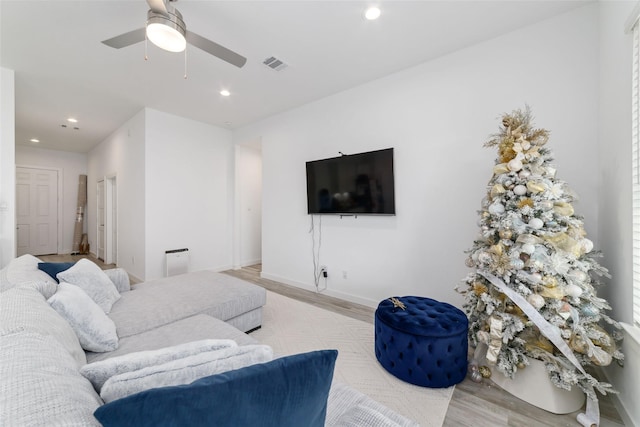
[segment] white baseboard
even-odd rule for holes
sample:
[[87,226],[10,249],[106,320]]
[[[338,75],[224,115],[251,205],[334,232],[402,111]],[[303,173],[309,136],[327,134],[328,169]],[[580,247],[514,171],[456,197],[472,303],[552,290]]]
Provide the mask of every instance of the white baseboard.
[[230,264],[226,265],[225,265],[213,267],[209,267],[204,270],[212,270],[210,271],[220,272],[228,270],[233,269],[232,265]]
[[300,282],[295,281],[282,277],[268,273],[262,272],[260,277],[271,280],[306,290],[337,298],[373,308],[377,308],[379,301],[375,301],[370,299],[361,297],[347,293],[342,292],[329,289],[324,290],[318,293],[315,286]]

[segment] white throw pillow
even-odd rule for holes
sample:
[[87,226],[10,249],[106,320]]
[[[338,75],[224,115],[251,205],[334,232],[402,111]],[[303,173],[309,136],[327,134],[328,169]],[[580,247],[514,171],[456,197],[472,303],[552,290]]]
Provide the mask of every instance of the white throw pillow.
[[135,352],[84,365],[79,372],[85,377],[90,380],[97,392],[99,393],[103,385],[110,377],[127,372],[135,371],[146,367],[163,364],[170,361],[183,358],[204,352],[218,350],[225,348],[237,347],[237,343],[229,339],[208,339],[204,340],[200,340],[154,350]]
[[96,264],[87,259],[81,259],[70,268],[57,274],[57,277],[60,282],[66,282],[77,286],[83,290],[105,313],[109,313],[114,302],[120,298],[120,294],[111,280]]
[[264,345],[247,345],[206,352],[161,364],[130,372],[123,373],[110,378],[104,384],[101,390],[100,396],[106,403],[149,389],[161,387],[188,384],[201,378],[259,363],[264,363],[272,360],[273,354],[271,347]]
[[88,351],[99,352],[114,351],[118,346],[118,338],[115,324],[102,310],[83,290],[76,286],[63,282],[58,286],[58,290],[48,301],[52,308],[58,312],[71,326],[77,336],[82,348]]

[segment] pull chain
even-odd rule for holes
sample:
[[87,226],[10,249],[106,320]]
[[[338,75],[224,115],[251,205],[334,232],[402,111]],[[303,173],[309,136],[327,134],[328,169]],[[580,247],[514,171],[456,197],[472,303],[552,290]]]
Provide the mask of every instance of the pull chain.
[[185,46],[184,53],[184,79],[187,79],[187,49]]
[[145,45],[144,60],[146,61],[148,60],[147,51],[147,47],[148,41],[146,29],[147,24],[145,24]]

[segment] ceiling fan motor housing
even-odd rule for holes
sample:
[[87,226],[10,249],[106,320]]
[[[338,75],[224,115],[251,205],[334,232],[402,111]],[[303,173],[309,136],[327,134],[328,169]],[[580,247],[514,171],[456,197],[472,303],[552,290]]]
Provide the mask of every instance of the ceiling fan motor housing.
[[[186,45],[185,36],[186,38],[186,25],[180,12],[176,9],[172,7],[167,7],[167,13],[165,14],[149,10],[147,14],[147,36],[153,43],[166,50],[177,52],[183,51]],[[177,36],[176,32],[182,36],[180,42],[174,45],[168,46],[166,42],[166,38],[174,38]]]

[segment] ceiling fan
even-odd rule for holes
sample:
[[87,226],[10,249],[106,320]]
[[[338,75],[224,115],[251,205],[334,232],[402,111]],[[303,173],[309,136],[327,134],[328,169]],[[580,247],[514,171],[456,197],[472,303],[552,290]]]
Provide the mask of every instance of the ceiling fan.
[[102,43],[113,48],[120,49],[141,42],[146,38],[159,47],[172,52],[182,52],[186,47],[186,42],[237,67],[242,67],[246,62],[246,58],[214,42],[186,29],[186,25],[180,12],[170,3],[177,0],[146,0],[150,8],[147,14],[147,27],[134,30],[103,41]]

